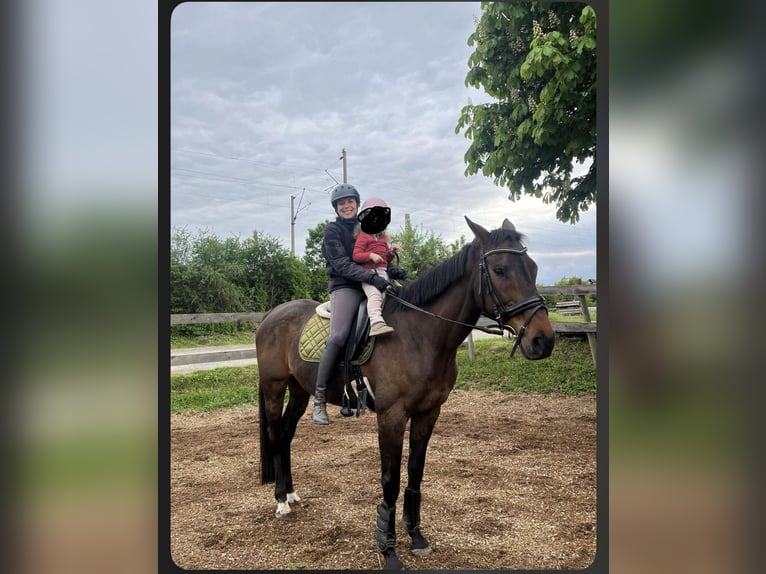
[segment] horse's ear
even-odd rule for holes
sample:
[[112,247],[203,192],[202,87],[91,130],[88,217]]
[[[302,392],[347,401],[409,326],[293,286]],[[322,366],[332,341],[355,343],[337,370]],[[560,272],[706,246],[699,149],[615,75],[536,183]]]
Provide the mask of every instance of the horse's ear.
[[466,216],[464,216],[470,228],[476,237],[482,245],[487,245],[489,242],[489,232],[481,226],[473,222]]
[[503,222],[501,227],[502,229],[511,231],[515,232],[516,230],[515,226],[506,218]]

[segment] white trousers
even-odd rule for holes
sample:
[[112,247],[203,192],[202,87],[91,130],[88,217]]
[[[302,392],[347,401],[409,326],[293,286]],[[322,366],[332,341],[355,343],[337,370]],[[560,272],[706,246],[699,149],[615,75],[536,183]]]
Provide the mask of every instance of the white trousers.
[[[382,313],[383,299],[383,293],[374,286],[363,282],[362,287],[367,298],[367,308],[371,324],[378,322],[383,321]],[[382,268],[374,268],[375,273],[388,281],[388,275],[386,269]]]

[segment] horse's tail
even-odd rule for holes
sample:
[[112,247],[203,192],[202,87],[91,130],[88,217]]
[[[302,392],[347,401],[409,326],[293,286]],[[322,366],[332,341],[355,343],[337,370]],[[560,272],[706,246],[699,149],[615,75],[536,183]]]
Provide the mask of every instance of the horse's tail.
[[260,472],[261,484],[273,483],[275,480],[274,458],[268,437],[268,422],[266,418],[266,409],[264,393],[260,384],[258,397],[259,403],[259,423],[260,445],[260,463],[261,461]]

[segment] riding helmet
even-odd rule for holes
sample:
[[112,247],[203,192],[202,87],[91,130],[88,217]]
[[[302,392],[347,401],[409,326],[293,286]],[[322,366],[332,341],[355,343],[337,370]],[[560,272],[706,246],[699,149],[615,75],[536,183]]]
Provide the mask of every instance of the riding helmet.
[[388,225],[390,221],[391,210],[383,200],[378,198],[373,197],[366,200],[362,205],[357,218],[360,221],[362,230],[366,233],[374,234],[383,231]]
[[337,202],[341,199],[351,197],[355,198],[357,205],[360,203],[360,194],[352,184],[343,183],[338,185],[332,190],[330,199],[333,209],[336,209]]

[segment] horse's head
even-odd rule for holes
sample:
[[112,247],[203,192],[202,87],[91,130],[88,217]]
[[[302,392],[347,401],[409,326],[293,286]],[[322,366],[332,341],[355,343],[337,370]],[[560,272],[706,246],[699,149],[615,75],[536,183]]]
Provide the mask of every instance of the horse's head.
[[507,218],[500,228],[490,232],[466,217],[466,221],[474,234],[479,248],[480,277],[475,289],[482,312],[502,325],[508,325],[517,336],[517,343],[525,358],[532,360],[542,359],[550,356],[554,346],[555,334],[549,321],[546,307],[536,288],[537,265],[529,256],[521,242],[522,237]]

